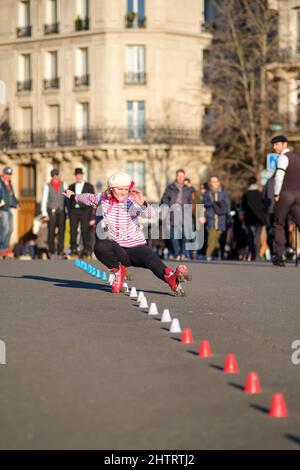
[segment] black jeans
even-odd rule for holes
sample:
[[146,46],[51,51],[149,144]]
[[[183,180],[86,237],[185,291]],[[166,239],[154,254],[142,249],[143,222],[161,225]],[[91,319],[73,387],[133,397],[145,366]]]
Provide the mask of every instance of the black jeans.
[[94,252],[98,260],[105,264],[110,269],[114,268],[119,269],[119,262],[127,267],[131,266],[149,269],[160,279],[164,281],[164,277],[166,266],[156,254],[146,245],[141,245],[131,248],[121,247],[119,244],[112,240],[103,240],[97,239],[94,249]]
[[82,241],[84,249],[84,254],[89,254],[92,252],[90,232],[90,227],[89,223],[90,219],[90,209],[71,209],[70,212],[70,220],[71,242],[71,248],[72,252],[76,252],[78,247],[77,246],[77,236],[78,226],[80,222],[81,227]]
[[300,192],[296,192],[284,192],[280,194],[279,201],[275,205],[274,235],[274,250],[277,256],[281,256],[284,254],[286,241],[285,230],[285,223],[289,214],[299,229],[300,227]]
[[55,210],[48,209],[48,214],[49,218],[48,225],[48,238],[49,252],[54,255],[55,251],[55,230],[58,226],[58,245],[57,249],[59,255],[64,251],[64,243],[65,221],[65,215],[64,210],[59,209]]

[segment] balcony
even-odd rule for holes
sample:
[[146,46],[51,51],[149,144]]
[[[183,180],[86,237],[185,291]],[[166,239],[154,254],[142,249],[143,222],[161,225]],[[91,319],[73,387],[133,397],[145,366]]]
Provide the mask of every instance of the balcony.
[[[52,129],[45,129],[30,131],[11,131],[6,139],[5,144],[7,149],[32,148],[40,148],[56,146],[63,147],[71,147],[90,146],[97,147],[100,145],[121,145],[142,144],[150,145],[154,144],[171,145],[202,145],[200,128],[183,128],[164,126],[145,126],[137,127],[132,126],[122,128],[116,127],[91,127],[82,129],[76,128]],[[3,137],[0,135],[0,149],[3,145]]]
[[55,34],[59,33],[59,24],[58,22],[54,22],[56,23],[46,24],[44,26],[44,34],[47,35],[51,34]]
[[133,28],[137,29],[142,28],[146,28],[146,17],[144,16],[138,16],[138,14],[134,12],[128,12],[125,16],[125,27],[128,28]]
[[18,38],[31,37],[32,33],[32,26],[30,25],[26,25],[28,26],[18,27],[17,30],[17,36]]
[[90,78],[89,74],[85,74],[87,75],[77,76],[75,76],[74,79],[74,85],[77,89],[77,87],[88,86],[90,85]]
[[124,81],[126,85],[133,85],[146,84],[146,73],[144,72],[128,72],[124,74]]
[[48,79],[44,79],[43,85],[44,83],[44,88],[45,90],[54,89],[59,89],[59,83],[60,81],[58,77],[54,78]]
[[27,91],[31,91],[32,89],[32,80],[25,80],[23,81],[18,81],[17,84],[17,91],[20,92]]
[[78,31],[89,30],[89,19],[88,17],[84,18],[81,18],[79,15],[75,20],[75,31]]

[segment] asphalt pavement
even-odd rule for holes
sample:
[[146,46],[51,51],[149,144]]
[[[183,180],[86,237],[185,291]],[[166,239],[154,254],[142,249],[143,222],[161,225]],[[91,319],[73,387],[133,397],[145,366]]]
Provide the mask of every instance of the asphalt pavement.
[[[0,449],[300,449],[300,366],[292,363],[292,343],[300,337],[300,267],[277,268],[265,263],[189,263],[192,280],[187,283],[188,297],[177,298],[149,271],[131,268],[134,279],[129,285],[145,292],[148,302],[156,302],[160,315],[164,308],[169,308],[172,317],[179,319],[182,328],[191,327],[195,342],[190,345],[180,344],[180,334],[171,334],[166,324],[139,309],[136,302],[124,294],[112,295],[107,283],[93,277],[67,261],[34,261],[0,260],[0,339],[6,348],[6,364],[0,364]],[[269,416],[268,411],[272,396],[275,392],[283,392],[289,414],[287,418],[276,419]],[[243,390],[248,371],[257,371],[263,391],[258,395],[248,395]],[[239,374],[224,374],[222,367],[227,353],[235,353],[239,368]],[[214,357],[201,360],[197,355],[201,339],[209,339]],[[94,267],[105,268],[93,260]]]

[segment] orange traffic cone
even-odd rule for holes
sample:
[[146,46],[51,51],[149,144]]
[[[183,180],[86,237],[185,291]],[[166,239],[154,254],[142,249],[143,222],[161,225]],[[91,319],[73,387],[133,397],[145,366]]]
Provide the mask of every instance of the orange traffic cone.
[[287,417],[288,413],[287,407],[284,399],[283,394],[279,393],[273,395],[269,411],[269,416],[276,418],[278,418]]
[[198,356],[201,358],[208,358],[212,356],[212,353],[210,344],[208,340],[203,340],[200,346],[199,353],[198,351]]
[[226,373],[238,373],[238,367],[235,356],[234,354],[228,354],[225,359],[225,361],[223,371]]
[[193,343],[193,338],[191,328],[185,328],[183,331],[181,339],[181,342],[184,344],[189,344]]
[[254,394],[259,393],[261,392],[261,388],[258,376],[256,372],[249,372],[247,376],[246,382],[244,390],[247,393]]

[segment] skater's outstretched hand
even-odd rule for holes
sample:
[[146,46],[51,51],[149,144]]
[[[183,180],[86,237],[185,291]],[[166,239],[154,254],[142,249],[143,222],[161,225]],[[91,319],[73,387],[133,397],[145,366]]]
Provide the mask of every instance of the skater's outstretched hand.
[[142,205],[143,205],[144,201],[145,201],[143,196],[142,192],[136,189],[132,189],[130,192],[130,195],[134,200],[137,204]]
[[72,191],[67,189],[68,190],[65,190],[62,194],[68,198],[69,198],[73,195],[76,194]]

